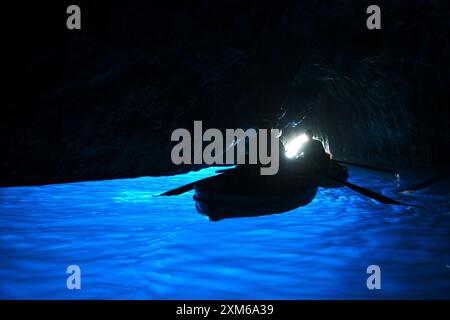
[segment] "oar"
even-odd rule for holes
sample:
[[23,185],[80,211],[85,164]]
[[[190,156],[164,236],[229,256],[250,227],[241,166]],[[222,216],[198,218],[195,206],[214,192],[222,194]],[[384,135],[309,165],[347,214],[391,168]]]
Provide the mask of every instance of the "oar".
[[170,196],[179,195],[194,189],[195,184],[197,184],[214,178],[227,173],[228,172],[230,172],[236,168],[231,168],[229,169],[225,169],[223,170],[225,171],[218,175],[212,176],[202,179],[193,182],[177,188],[170,190],[156,196]]
[[223,173],[228,172],[234,170],[236,170],[236,167],[233,168],[221,169],[215,171],[215,173],[220,174],[218,173]]
[[416,184],[410,185],[410,186],[399,189],[398,192],[413,191],[427,186],[433,183],[435,183],[446,179],[450,177],[450,173],[448,173],[448,174],[430,179]]
[[193,189],[195,184],[197,184],[217,176],[211,176],[213,177],[209,177],[196,181],[193,182],[180,187],[170,190],[158,195],[159,196],[170,196],[179,195],[189,191]]
[[398,174],[398,172],[394,170],[383,168],[376,167],[367,165],[350,162],[347,161],[332,159],[339,163],[363,168],[381,172],[388,173],[396,175]]
[[381,203],[385,204],[404,205],[409,205],[404,203],[403,203],[385,196],[377,193],[368,189],[356,185],[349,182],[333,176],[328,176],[331,178],[341,183],[351,189],[359,193],[375,200]]

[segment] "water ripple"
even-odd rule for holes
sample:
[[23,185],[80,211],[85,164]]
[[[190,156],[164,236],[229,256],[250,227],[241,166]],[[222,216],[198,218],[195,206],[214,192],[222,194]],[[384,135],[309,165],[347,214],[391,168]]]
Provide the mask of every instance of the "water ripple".
[[[397,182],[388,177],[359,170],[351,171],[352,181],[397,199],[424,208],[382,205],[345,188],[321,190],[310,205],[283,214],[253,218],[231,219],[213,223],[195,211],[191,192],[175,197],[154,197],[159,193],[213,174],[214,167],[197,172],[169,177],[156,177],[75,183],[32,187],[0,188],[0,298],[46,299],[157,299],[230,298],[247,299],[284,298],[288,299],[315,298],[335,299],[352,298],[450,298],[450,245],[449,238],[450,224],[449,185],[442,183],[424,190],[408,194],[396,193]],[[366,289],[366,267],[373,263],[382,268],[382,290],[377,292]],[[82,290],[66,290],[66,266],[78,264],[82,271]],[[416,175],[408,174],[403,184],[413,180]]]

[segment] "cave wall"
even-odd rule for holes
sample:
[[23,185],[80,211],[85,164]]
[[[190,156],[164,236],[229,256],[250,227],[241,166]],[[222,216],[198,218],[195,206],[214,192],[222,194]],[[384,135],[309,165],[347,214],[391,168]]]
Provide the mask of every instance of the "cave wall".
[[[6,98],[0,112],[0,180],[3,185],[27,184],[172,174],[194,169],[190,166],[174,166],[170,160],[170,134],[177,127],[191,128],[194,120],[203,120],[204,127],[239,128],[276,126],[286,128],[286,133],[310,127],[321,137],[327,140],[334,157],[388,166],[449,166],[449,104],[450,3],[446,1],[416,0],[379,1],[382,12],[382,30],[370,31],[365,27],[367,1],[338,0],[334,1],[205,1],[182,4],[171,2],[142,2],[134,1],[107,3],[81,1],[82,15],[82,31],[68,31],[65,27],[65,9],[70,2],[7,5],[9,31],[6,37]],[[289,128],[289,121],[304,119],[295,129]]]

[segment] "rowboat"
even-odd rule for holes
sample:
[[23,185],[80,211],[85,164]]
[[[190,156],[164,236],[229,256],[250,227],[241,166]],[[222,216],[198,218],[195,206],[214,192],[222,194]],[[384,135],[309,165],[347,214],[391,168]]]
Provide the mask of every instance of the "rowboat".
[[[277,175],[271,176],[261,176],[258,169],[247,166],[243,169],[236,169],[200,182],[194,186],[195,192],[194,197],[197,211],[209,217],[212,222],[227,218],[250,217],[286,212],[308,204],[313,200],[319,187],[339,187],[340,185],[331,179],[320,170],[312,165],[287,168],[279,171]],[[348,176],[346,168],[330,161],[329,170],[333,170],[333,175],[346,179]]]

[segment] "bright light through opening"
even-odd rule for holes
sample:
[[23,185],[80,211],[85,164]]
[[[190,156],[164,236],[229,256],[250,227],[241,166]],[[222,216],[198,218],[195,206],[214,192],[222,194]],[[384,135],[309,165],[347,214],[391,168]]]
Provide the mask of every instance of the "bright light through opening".
[[286,157],[290,158],[294,158],[298,153],[302,147],[305,142],[308,141],[308,137],[304,134],[301,135],[296,137],[288,142],[285,146],[286,153]]

